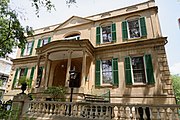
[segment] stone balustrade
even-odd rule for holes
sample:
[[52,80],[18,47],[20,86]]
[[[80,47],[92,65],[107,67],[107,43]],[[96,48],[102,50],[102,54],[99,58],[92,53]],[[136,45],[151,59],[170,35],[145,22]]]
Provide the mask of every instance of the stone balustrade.
[[153,120],[177,120],[179,119],[178,112],[180,110],[180,106],[176,105],[151,105],[145,104],[147,105],[137,104],[126,104],[106,103],[87,103],[83,102],[75,103],[65,102],[45,101],[32,101],[26,103],[28,109],[25,116],[29,115],[29,117],[33,115],[33,116],[38,115],[36,116],[42,115],[54,117],[53,116],[69,117],[91,119],[95,119],[99,120],[102,119],[111,120],[109,119],[116,120],[128,120],[132,119],[134,120],[138,119]]

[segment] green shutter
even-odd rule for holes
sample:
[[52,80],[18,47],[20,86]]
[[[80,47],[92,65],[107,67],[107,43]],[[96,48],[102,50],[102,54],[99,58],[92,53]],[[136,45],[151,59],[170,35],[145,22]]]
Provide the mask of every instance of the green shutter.
[[100,27],[96,27],[96,44],[100,44],[101,36]]
[[25,55],[24,54],[24,48],[21,48],[21,56]]
[[15,73],[13,83],[12,88],[16,87],[15,86],[16,80],[17,82],[17,77],[19,69],[17,68]]
[[34,74],[35,67],[32,67],[30,75],[30,87],[31,87]]
[[27,76],[28,68],[26,66],[24,73],[25,78]]
[[48,43],[51,42],[51,37],[48,38]]
[[123,21],[122,24],[122,35],[123,41],[127,40],[128,38],[127,23],[127,21]]
[[153,68],[151,55],[149,54],[145,55],[145,57],[146,68],[146,72],[147,80],[148,84],[154,84],[155,83],[154,76]]
[[128,56],[129,57],[125,57],[125,66],[124,64],[125,70],[125,77],[126,85],[132,85],[132,81],[131,68],[131,62],[129,61],[132,59]]
[[118,70],[118,58],[113,58],[112,61],[112,65],[113,79],[114,85],[118,85],[117,86],[119,85],[119,81]]
[[32,41],[32,47],[31,45],[30,55],[32,55],[32,53],[34,45],[34,41]]
[[116,42],[116,24],[114,22],[111,27],[112,31],[112,42]]
[[41,44],[41,39],[38,40],[37,48],[39,48]]
[[141,35],[143,36],[147,36],[147,32],[146,27],[145,17],[141,17],[140,19],[141,31]]
[[96,69],[95,73],[96,71],[95,76],[95,86],[100,86],[100,62],[101,64],[100,60],[96,60],[96,64],[95,68],[96,66],[95,71]]

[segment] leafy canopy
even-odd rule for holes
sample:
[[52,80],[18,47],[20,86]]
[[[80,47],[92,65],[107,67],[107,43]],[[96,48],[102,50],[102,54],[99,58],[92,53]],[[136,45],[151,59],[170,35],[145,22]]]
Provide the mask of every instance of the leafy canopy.
[[180,104],[180,76],[178,75],[171,75],[172,80],[173,82],[173,86],[174,90],[177,103],[178,104]]
[[[9,5],[10,1],[11,0],[0,0],[0,57],[4,57],[8,54],[12,52],[12,48],[14,47],[25,48],[26,42],[27,42],[26,38],[27,36],[31,36],[33,35],[33,31],[32,27],[27,26],[24,28],[21,24],[18,18],[18,12],[15,10],[11,9]],[[32,5],[32,7],[34,7],[36,11],[35,14],[39,17],[38,13],[39,13],[41,7],[45,7],[49,12],[53,9],[51,8],[55,8],[53,2],[52,4],[51,0],[30,0]],[[67,5],[69,6],[74,3],[76,3],[76,0],[65,0]]]

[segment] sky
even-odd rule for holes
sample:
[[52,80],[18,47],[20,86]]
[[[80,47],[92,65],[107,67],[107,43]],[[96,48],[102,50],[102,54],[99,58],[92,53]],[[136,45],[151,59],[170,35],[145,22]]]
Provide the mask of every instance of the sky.
[[[147,1],[148,0],[76,0],[77,2],[76,4],[72,4],[70,8],[66,4],[66,0],[51,0],[55,5],[56,10],[52,10],[50,14],[45,10],[47,9],[42,8],[39,14],[40,18],[36,17],[34,8],[31,7],[31,4],[29,0],[11,0],[11,4],[12,8],[14,8],[19,11],[21,22],[23,26],[27,25],[33,27],[33,29],[41,28],[47,26],[61,23],[65,21],[69,18],[74,15],[82,17],[84,17],[101,13],[108,11],[117,9],[131,5],[132,5]],[[155,0],[156,4],[158,7],[158,13],[161,27],[162,33],[164,37],[168,37],[168,42],[165,47],[166,47],[166,50],[168,62],[170,69],[171,74],[180,74],[180,42],[180,28],[178,24],[178,18],[180,18],[180,0]]]

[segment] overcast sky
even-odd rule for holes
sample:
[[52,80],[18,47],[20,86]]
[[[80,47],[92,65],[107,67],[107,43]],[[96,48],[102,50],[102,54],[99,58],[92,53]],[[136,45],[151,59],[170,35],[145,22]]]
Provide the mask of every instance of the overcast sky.
[[[32,8],[30,3],[29,0],[12,0],[12,6],[18,10],[23,13],[21,16],[22,20],[21,21],[24,26],[28,25],[33,27],[34,29],[56,24],[61,23],[68,19],[69,18],[74,15],[82,17],[84,17],[104,12],[112,10],[117,9],[131,5],[143,2],[148,0],[76,0],[77,2],[78,3],[74,4],[69,8],[68,7],[65,0],[53,0],[51,1],[55,4],[56,10],[57,11],[52,11],[51,13],[47,13],[45,9],[41,9],[40,13],[40,17],[38,19],[35,15],[34,9]],[[158,6],[159,16],[162,32],[164,37],[168,37],[168,43],[166,46],[166,50],[171,73],[174,74],[180,74],[180,42],[180,31],[178,23],[178,18],[180,18],[180,0],[156,0],[156,5]],[[26,19],[25,21],[22,19]]]

